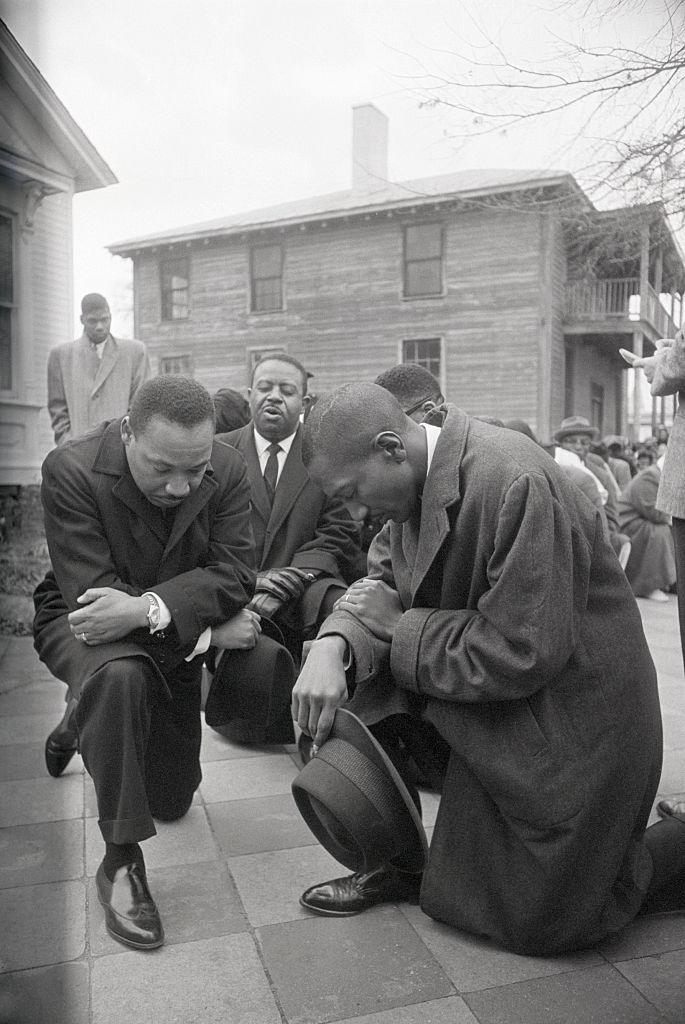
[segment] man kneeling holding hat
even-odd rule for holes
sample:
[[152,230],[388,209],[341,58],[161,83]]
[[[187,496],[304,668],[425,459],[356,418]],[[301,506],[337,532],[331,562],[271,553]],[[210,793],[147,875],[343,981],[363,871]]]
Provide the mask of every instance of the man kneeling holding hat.
[[[338,856],[354,826],[333,787],[319,786],[305,816],[329,850],[356,873],[308,889],[302,905],[320,914],[351,914],[379,903],[417,899],[428,916],[491,939],[519,953],[548,954],[588,946],[619,930],[642,911],[685,909],[685,823],[671,819],[645,829],[661,773],[662,735],[656,676],[633,595],[604,532],[598,511],[585,502],[550,456],[526,437],[476,420],[450,406],[442,429],[410,420],[390,393],[373,384],[352,384],[320,399],[304,427],[303,456],[310,474],[328,495],[343,498],[354,518],[382,517],[386,524],[369,551],[368,576],[353,585],[320,630],[293,691],[293,717],[320,747],[330,732],[339,743],[339,707],[353,711],[384,746],[418,733],[445,753],[441,803],[426,867],[362,836],[365,857]],[[365,770],[349,761],[351,778]]]

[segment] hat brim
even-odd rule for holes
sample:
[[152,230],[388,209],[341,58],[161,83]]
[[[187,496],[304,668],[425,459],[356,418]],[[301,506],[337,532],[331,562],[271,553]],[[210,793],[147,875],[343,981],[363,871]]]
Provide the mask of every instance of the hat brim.
[[581,435],[589,437],[593,441],[597,439],[599,435],[599,430],[596,428],[590,428],[579,427],[575,428],[569,428],[562,430],[557,430],[553,436],[553,437],[556,442],[560,442],[565,438],[572,435]]
[[353,871],[364,870],[387,861],[404,871],[421,872],[427,863],[428,843],[417,806],[391,760],[364,724],[347,709],[337,708],[329,736],[316,755],[304,767],[292,783],[293,796],[303,818],[322,846],[340,862]]

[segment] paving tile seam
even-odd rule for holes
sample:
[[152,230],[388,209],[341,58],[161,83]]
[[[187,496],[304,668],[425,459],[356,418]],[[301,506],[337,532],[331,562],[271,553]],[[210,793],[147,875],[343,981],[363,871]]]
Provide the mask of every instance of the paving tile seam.
[[[616,968],[616,972],[623,981],[628,983],[633,990],[654,1009],[663,1024],[676,1024],[673,1018],[664,1014],[661,1010],[644,991],[643,991],[628,977]],[[663,954],[653,954],[655,955],[644,957],[636,957],[631,959],[637,960],[652,959],[659,959]],[[631,961],[621,961],[627,963]]]

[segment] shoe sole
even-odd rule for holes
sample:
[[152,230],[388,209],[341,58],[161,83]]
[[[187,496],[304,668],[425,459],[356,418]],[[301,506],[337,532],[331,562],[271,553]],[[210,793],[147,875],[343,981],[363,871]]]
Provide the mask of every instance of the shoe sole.
[[[65,770],[73,757],[77,752],[77,747],[69,751],[63,749],[56,755],[48,750],[49,739],[44,750],[46,768],[49,775],[54,778],[59,778]],[[60,757],[64,760],[61,766],[58,770],[51,770],[49,758],[52,757]]]
[[355,916],[361,913],[366,909],[372,909],[370,908],[363,908],[359,910],[343,911],[327,910],[308,904],[301,896],[299,902],[301,906],[309,911],[321,916],[344,917]]

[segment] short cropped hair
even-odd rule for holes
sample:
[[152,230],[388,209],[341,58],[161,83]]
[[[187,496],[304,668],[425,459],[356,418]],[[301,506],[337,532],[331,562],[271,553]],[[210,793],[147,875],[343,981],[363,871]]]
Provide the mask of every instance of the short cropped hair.
[[105,297],[98,293],[89,293],[84,295],[81,301],[81,311],[83,316],[91,312],[97,312],[104,308],[109,310],[109,306]]
[[387,390],[373,383],[352,383],[344,386],[327,395],[321,396],[303,425],[302,446],[302,457],[306,466],[319,454],[341,465],[372,454],[374,438],[383,430],[391,430],[405,437],[408,421],[398,400]]
[[134,434],[141,434],[152,418],[157,416],[170,422],[188,428],[209,420],[214,428],[215,416],[213,401],[208,391],[197,381],[188,377],[171,375],[152,378],[143,383],[136,393],[129,409],[129,423]]
[[374,383],[395,395],[403,409],[407,409],[416,403],[424,400],[443,401],[440,383],[425,367],[412,363],[403,363],[395,366],[383,372],[376,378]]
[[253,383],[256,371],[262,364],[268,361],[280,361],[291,365],[297,369],[301,375],[302,385],[302,392],[303,398],[307,393],[307,386],[308,374],[301,362],[294,357],[284,352],[273,352],[263,356],[258,360],[253,369],[251,379],[251,384]]
[[241,427],[247,424],[251,417],[249,404],[243,395],[237,390],[230,388],[221,388],[214,394],[213,401],[216,419],[215,428],[215,433],[225,433]]

